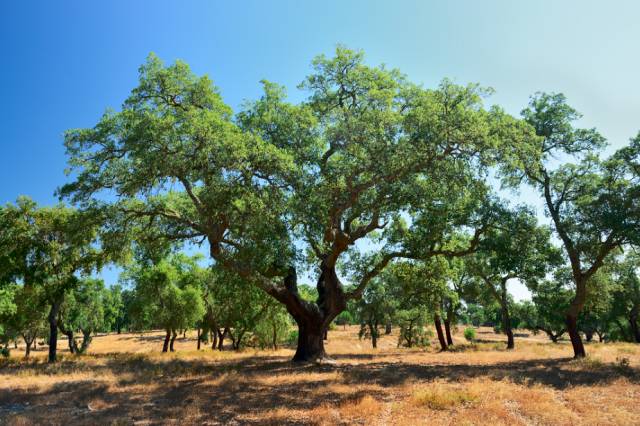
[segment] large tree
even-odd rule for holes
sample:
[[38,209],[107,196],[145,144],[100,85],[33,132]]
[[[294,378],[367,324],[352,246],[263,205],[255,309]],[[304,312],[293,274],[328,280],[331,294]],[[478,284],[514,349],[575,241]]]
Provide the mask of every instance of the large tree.
[[[374,260],[353,280],[354,292],[346,292],[335,270],[350,249],[357,252],[361,245],[416,199],[415,188],[427,189],[426,196],[463,175],[471,174],[502,158],[518,158],[503,146],[522,148],[523,144],[509,143],[526,137],[527,129],[498,109],[485,110],[482,105],[483,90],[475,86],[460,87],[447,81],[433,91],[409,83],[398,71],[364,65],[362,54],[338,47],[334,58],[318,57],[313,62],[314,72],[300,85],[310,96],[298,104],[287,103],[282,87],[265,81],[263,98],[247,104],[235,117],[208,77],[196,77],[182,61],[166,67],[153,55],[140,69],[140,81],[119,112],[107,112],[94,128],[68,131],[65,142],[76,179],[61,189],[61,193],[82,204],[97,204],[102,194],[115,193],[118,199],[113,205],[113,229],[140,226],[149,239],[208,241],[210,254],[220,266],[230,269],[283,303],[298,325],[299,337],[295,360],[313,360],[325,358],[323,335],[331,322],[346,306],[348,299],[360,297],[369,281],[394,257],[390,252]],[[303,300],[297,288],[298,273],[316,271],[317,301]]]
[[[524,170],[527,179],[541,194],[556,232],[562,243],[570,264],[575,287],[575,296],[565,314],[566,326],[570,336],[575,357],[584,357],[586,353],[578,329],[577,321],[587,299],[587,282],[603,265],[613,250],[626,244],[637,244],[640,237],[640,207],[638,203],[640,189],[638,159],[639,145],[637,137],[631,146],[623,149],[608,159],[602,160],[594,152],[605,146],[605,139],[594,129],[575,129],[573,123],[581,117],[579,113],[568,105],[563,94],[543,94],[532,96],[529,106],[522,111],[523,118],[536,130],[542,155],[540,163],[526,163]],[[578,163],[561,163],[558,167],[558,158],[563,159],[573,157]]]

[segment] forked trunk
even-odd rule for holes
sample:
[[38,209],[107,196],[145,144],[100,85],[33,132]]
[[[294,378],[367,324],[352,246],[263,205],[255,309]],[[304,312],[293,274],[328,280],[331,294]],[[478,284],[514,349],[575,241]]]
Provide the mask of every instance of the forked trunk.
[[587,342],[591,342],[593,339],[593,331],[589,330],[587,331],[585,331],[585,339]]
[[26,347],[25,352],[25,357],[28,358],[30,354],[31,350],[32,341],[36,339],[28,340],[29,339],[22,337],[24,338]]
[[434,323],[441,348],[442,351],[447,351],[448,348],[447,345],[443,331],[441,322],[440,315],[436,313],[434,316]]
[[50,312],[48,316],[48,320],[50,328],[49,341],[49,345],[48,362],[52,363],[56,362],[57,358],[57,344],[58,322],[58,315],[60,307],[60,302],[55,301],[51,305]]

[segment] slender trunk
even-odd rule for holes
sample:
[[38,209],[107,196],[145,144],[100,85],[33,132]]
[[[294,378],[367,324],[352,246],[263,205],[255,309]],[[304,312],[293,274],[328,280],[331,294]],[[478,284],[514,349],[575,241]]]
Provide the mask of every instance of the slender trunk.
[[217,328],[213,329],[212,329],[210,333],[211,333],[212,345],[212,350],[215,350],[217,347],[218,341],[218,337]]
[[172,336],[171,334],[170,344],[169,348],[170,352],[174,352],[174,343],[176,338],[178,334],[176,330],[172,330]]
[[437,312],[434,316],[434,323],[436,330],[439,342],[441,347],[441,351],[447,351],[448,347],[445,338],[442,327],[440,315]]
[[587,342],[591,342],[593,339],[593,334],[594,334],[592,330],[587,330],[589,331],[585,331],[585,339]]
[[638,306],[634,306],[634,307],[631,311],[629,319],[630,326],[632,338],[634,339],[636,343],[640,343],[640,328],[638,324],[639,309]]
[[201,329],[199,328],[197,328],[197,350],[200,350],[201,346]]
[[51,304],[50,312],[48,316],[49,328],[50,328],[49,343],[49,347],[48,362],[52,363],[56,362],[57,358],[57,344],[58,322],[58,315],[60,307],[60,302],[56,301]]
[[385,334],[387,335],[391,334],[392,330],[392,325],[391,321],[387,321],[385,325]]
[[453,341],[451,333],[451,329],[450,320],[448,319],[447,318],[444,322],[445,333],[446,335],[447,345],[453,345]]
[[328,328],[326,328],[324,329],[323,340],[328,340]]
[[277,342],[277,328],[275,322],[272,325],[272,342],[273,350],[277,350],[278,349]]
[[368,324],[370,331],[371,339],[372,343],[372,347],[375,349],[377,348],[377,344],[378,330],[377,323],[370,321]]
[[165,338],[162,351],[163,353],[168,352],[170,337],[171,339],[171,331],[168,329],[167,328]]
[[507,349],[514,349],[515,346],[514,341],[514,336],[512,331],[510,318],[508,310],[507,302],[505,301],[502,307],[502,316],[503,330],[507,337]]

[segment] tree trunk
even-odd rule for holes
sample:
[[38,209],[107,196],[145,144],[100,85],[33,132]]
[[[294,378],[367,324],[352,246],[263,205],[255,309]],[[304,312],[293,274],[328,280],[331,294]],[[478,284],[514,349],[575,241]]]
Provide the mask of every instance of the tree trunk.
[[640,343],[640,328],[638,322],[639,310],[637,306],[635,306],[631,311],[629,319],[630,326],[632,338],[634,339],[636,343]]
[[210,333],[211,333],[212,346],[212,350],[215,350],[217,347],[218,341],[218,337],[217,328],[213,328],[215,329],[212,329]]
[[48,320],[50,328],[49,343],[49,347],[48,362],[52,363],[56,362],[57,358],[57,344],[58,322],[58,315],[60,307],[60,302],[56,301],[51,304],[50,312],[48,316]]
[[372,344],[372,346],[375,350],[377,347],[378,328],[377,323],[370,321],[368,324],[370,332]]
[[78,350],[76,347],[76,352],[80,354],[84,354],[87,351],[90,344],[92,340],[91,333],[93,332],[90,330],[82,330],[83,335],[83,339],[81,345],[81,346]]
[[176,338],[178,334],[176,330],[172,330],[172,336],[171,334],[170,344],[169,348],[170,352],[174,352],[174,343]]
[[446,319],[444,322],[445,333],[446,335],[447,345],[453,345],[453,341],[451,333],[450,319]]
[[199,328],[197,328],[197,350],[200,350],[201,346],[201,329]]
[[220,332],[218,328],[218,350],[221,351],[223,350],[224,346],[224,339],[228,336],[229,332],[229,330],[226,326],[223,331],[224,332]]
[[392,330],[392,325],[391,321],[387,321],[385,325],[385,334],[387,335],[391,334]]
[[593,339],[593,334],[594,334],[592,330],[589,330],[584,332],[585,334],[585,339],[587,342],[591,342]]
[[566,320],[567,330],[569,334],[574,352],[574,358],[585,358],[586,354],[579,331],[577,325],[577,317],[567,313]]
[[326,353],[324,347],[324,328],[315,326],[312,324],[304,324],[298,323],[298,339],[296,352],[293,358],[293,362],[317,361],[326,357]]
[[278,349],[277,342],[277,327],[275,323],[276,322],[273,322],[272,327],[272,342],[273,350],[277,350]]
[[25,342],[26,347],[25,352],[25,358],[28,358],[30,355],[32,342],[36,339],[35,338],[31,340],[27,339],[24,335],[23,338]]
[[514,349],[515,346],[514,341],[514,336],[512,331],[510,318],[508,310],[508,306],[506,306],[506,300],[502,307],[502,316],[503,330],[507,337],[507,349]]
[[441,347],[441,351],[447,351],[447,344],[442,328],[441,320],[440,315],[436,313],[434,316],[434,323],[436,330],[439,342]]
[[164,353],[168,352],[170,337],[171,339],[171,331],[168,329],[167,328],[165,338],[162,351]]

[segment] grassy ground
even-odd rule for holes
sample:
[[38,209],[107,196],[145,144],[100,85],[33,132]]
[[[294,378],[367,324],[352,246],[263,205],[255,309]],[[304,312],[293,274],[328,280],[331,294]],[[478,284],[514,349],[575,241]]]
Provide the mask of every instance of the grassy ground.
[[640,344],[588,344],[589,359],[573,361],[568,343],[551,344],[541,336],[522,336],[516,339],[516,351],[504,351],[499,337],[486,328],[478,331],[479,344],[465,345],[460,334],[453,336],[458,345],[451,353],[439,353],[435,350],[397,349],[395,335],[382,337],[379,350],[372,350],[368,341],[358,341],[356,326],[329,332],[327,351],[338,361],[337,365],[294,365],[289,362],[293,350],[225,352],[206,350],[196,351],[194,335],[176,341],[177,353],[159,354],[162,344],[162,333],[112,335],[95,337],[89,355],[75,357],[63,354],[62,361],[55,365],[46,365],[44,347],[26,362],[16,350],[13,358],[0,364],[0,423],[13,425],[34,424],[351,424],[409,425],[424,424],[567,424],[640,424]]

